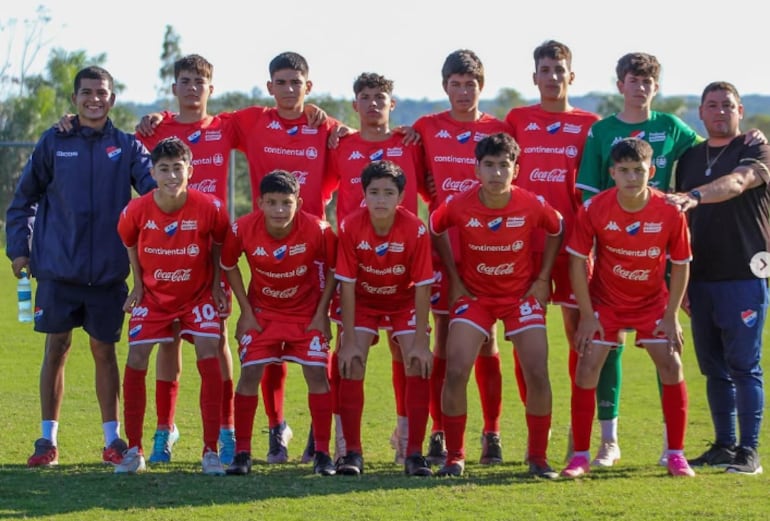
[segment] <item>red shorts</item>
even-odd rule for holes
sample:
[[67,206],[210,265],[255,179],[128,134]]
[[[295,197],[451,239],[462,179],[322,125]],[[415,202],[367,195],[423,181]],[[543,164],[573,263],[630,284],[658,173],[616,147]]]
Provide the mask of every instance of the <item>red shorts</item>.
[[195,337],[207,337],[219,339],[221,335],[221,321],[212,296],[208,294],[199,301],[174,313],[170,313],[166,310],[153,309],[144,305],[146,299],[133,309],[129,322],[129,328],[128,335],[129,345],[148,344],[173,341],[176,331],[185,340],[192,343]]
[[505,339],[530,328],[545,328],[545,310],[532,295],[531,297],[514,301],[509,298],[478,297],[474,299],[462,296],[454,305],[451,312],[450,327],[453,322],[464,322],[482,331],[488,340],[489,332],[498,319],[503,321]]
[[620,343],[620,332],[636,330],[636,346],[651,343],[667,343],[668,339],[663,335],[653,335],[653,332],[663,317],[667,303],[666,301],[658,303],[652,302],[649,307],[633,312],[618,313],[616,309],[608,306],[594,305],[595,313],[604,330],[604,341],[600,340],[598,334],[593,340],[597,343],[614,347]]
[[[341,306],[340,297],[337,292],[333,297],[330,306],[330,321],[341,326],[342,324]],[[394,331],[391,315],[378,312],[371,312],[377,314],[380,318],[375,330],[375,335],[377,329],[383,329],[390,332]],[[358,313],[356,319],[356,324],[358,324]],[[392,333],[391,336],[395,336]]]
[[321,332],[316,330],[306,331],[307,323],[294,323],[288,322],[259,320],[262,331],[250,330],[238,338],[239,347],[238,352],[242,367],[258,364],[277,363],[288,361],[294,362],[301,365],[326,367],[329,359],[329,346],[328,341]]

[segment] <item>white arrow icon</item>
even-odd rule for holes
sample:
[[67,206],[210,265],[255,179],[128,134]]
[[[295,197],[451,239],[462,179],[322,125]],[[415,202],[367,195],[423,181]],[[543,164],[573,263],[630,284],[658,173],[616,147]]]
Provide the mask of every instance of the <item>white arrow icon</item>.
[[763,251],[755,254],[750,261],[750,267],[752,272],[756,277],[765,279],[766,278],[770,278],[770,253]]

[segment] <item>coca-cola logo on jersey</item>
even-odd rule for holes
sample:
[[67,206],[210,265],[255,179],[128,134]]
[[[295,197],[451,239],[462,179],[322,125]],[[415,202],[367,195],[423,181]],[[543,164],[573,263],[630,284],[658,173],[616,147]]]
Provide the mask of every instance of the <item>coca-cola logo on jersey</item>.
[[613,273],[618,276],[624,279],[634,281],[648,281],[650,274],[651,270],[647,269],[628,270],[619,265],[615,265],[613,269]]
[[530,172],[530,180],[537,182],[545,182],[564,183],[566,180],[566,176],[567,170],[565,169],[556,168],[549,171],[540,170],[539,168],[536,168]]
[[155,280],[169,282],[185,282],[191,280],[191,269],[178,269],[174,271],[164,271],[161,269],[157,269],[154,273]]
[[457,180],[446,178],[442,184],[442,190],[447,191],[464,192],[474,187],[479,181],[471,179]]
[[514,269],[515,263],[511,261],[510,263],[506,263],[495,266],[489,266],[484,263],[478,264],[476,270],[480,273],[491,276],[510,275],[514,273]]
[[198,191],[206,193],[216,193],[217,189],[217,181],[212,179],[204,179],[199,182],[195,183],[190,183],[189,187]]
[[266,287],[263,287],[262,291],[263,295],[274,298],[281,299],[287,299],[295,297],[298,291],[299,286],[295,286],[290,288],[282,290],[281,291]]

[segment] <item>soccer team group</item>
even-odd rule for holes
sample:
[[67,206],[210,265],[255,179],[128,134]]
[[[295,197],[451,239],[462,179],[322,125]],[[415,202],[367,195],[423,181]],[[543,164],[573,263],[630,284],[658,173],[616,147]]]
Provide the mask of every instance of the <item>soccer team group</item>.
[[[28,466],[55,466],[64,365],[73,327],[83,327],[91,338],[105,441],[103,456],[121,474],[146,470],[143,436],[148,364],[156,343],[156,428],[149,463],[169,463],[179,432],[174,420],[183,340],[194,343],[201,382],[200,403],[203,431],[202,469],[208,475],[248,475],[252,466],[252,435],[260,392],[270,428],[267,464],[286,462],[292,433],[283,414],[286,361],[302,365],[312,423],[302,459],[319,475],[360,475],[365,470],[361,431],[368,350],[385,334],[391,351],[397,422],[391,442],[408,476],[457,476],[464,474],[468,382],[474,370],[483,412],[481,464],[502,463],[500,428],[502,382],[496,322],[514,346],[516,379],[526,415],[529,474],[547,479],[580,477],[594,466],[613,466],[620,458],[617,433],[620,360],[628,330],[656,365],[665,425],[662,463],[672,476],[694,476],[693,466],[712,465],[747,474],[762,472],[756,452],[762,400],[752,424],[741,415],[741,391],[744,372],[762,389],[758,355],[752,368],[733,367],[730,349],[759,350],[768,297],[766,279],[736,276],[760,287],[759,304],[734,303],[756,313],[744,319],[740,341],[712,347],[714,373],[702,372],[732,386],[731,424],[726,426],[713,410],[716,440],[705,454],[689,461],[684,457],[687,393],[680,355],[684,336],[677,317],[690,285],[692,313],[714,295],[693,301],[689,267],[707,273],[693,216],[702,210],[738,203],[738,219],[768,212],[768,148],[761,132],[740,133],[741,99],[732,84],[717,81],[704,90],[700,114],[709,133],[707,141],[675,116],[650,110],[661,68],[655,56],[644,53],[626,53],[617,63],[618,88],[624,99],[623,111],[604,119],[570,105],[571,50],[552,40],[535,48],[533,79],[541,94],[540,104],[512,109],[503,122],[478,110],[485,69],[470,49],[449,53],[441,70],[450,110],[421,117],[409,128],[390,128],[394,82],[376,73],[362,73],[353,84],[360,129],[348,128],[304,100],[312,87],[305,58],[290,51],[271,60],[269,88],[275,107],[252,107],[212,117],[207,111],[214,67],[198,54],[177,60],[173,88],[179,111],[143,117],[134,136],[113,128],[107,114],[115,99],[111,75],[97,66],[81,70],[75,80],[73,99],[78,113],[44,134],[24,170],[7,216],[8,255],[16,275],[28,267],[37,281],[35,329],[48,334],[41,378],[42,433]],[[545,323],[547,303],[559,304],[570,349],[569,370],[572,385],[570,451],[566,467],[558,474],[547,461],[552,404]],[[240,149],[248,159],[254,211],[230,223],[226,206],[229,151]],[[114,357],[126,312],[129,350],[122,378],[124,442],[118,419],[119,371]],[[602,442],[592,460],[589,445],[597,405]],[[228,336],[238,339],[239,378],[235,385]],[[743,250],[767,251],[767,225]],[[743,189],[723,197],[728,176],[743,175]],[[325,207],[336,191],[336,231],[326,222]],[[225,329],[235,300],[240,310],[234,333]],[[727,264],[749,270],[742,249]],[[419,198],[430,207],[428,223],[417,217]],[[712,234],[737,235],[722,221]],[[92,186],[93,198],[83,200],[83,186]],[[735,409],[740,419],[740,441],[736,440]],[[238,264],[249,267],[246,282]]]

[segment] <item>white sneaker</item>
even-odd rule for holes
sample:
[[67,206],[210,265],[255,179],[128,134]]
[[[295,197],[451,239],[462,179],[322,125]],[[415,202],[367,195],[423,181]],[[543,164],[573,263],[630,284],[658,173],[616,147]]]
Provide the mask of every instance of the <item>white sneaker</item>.
[[611,467],[621,458],[621,453],[617,442],[613,441],[602,442],[601,446],[598,451],[595,458],[591,463],[592,466],[605,467]]
[[221,476],[225,475],[225,470],[220,460],[219,456],[216,452],[209,450],[204,455],[202,459],[202,467],[204,475]]
[[145,471],[146,469],[146,465],[144,456],[137,446],[136,446],[129,449],[124,452],[122,462],[114,467],[114,472],[117,474],[133,474]]

